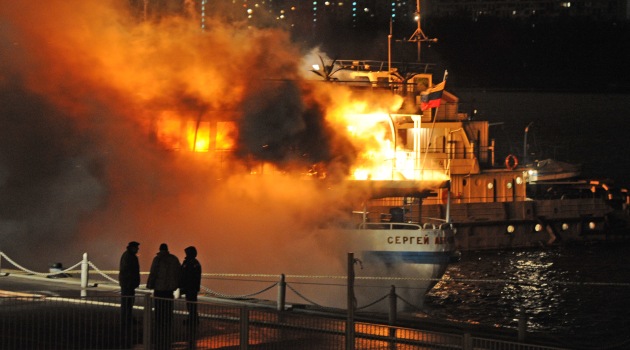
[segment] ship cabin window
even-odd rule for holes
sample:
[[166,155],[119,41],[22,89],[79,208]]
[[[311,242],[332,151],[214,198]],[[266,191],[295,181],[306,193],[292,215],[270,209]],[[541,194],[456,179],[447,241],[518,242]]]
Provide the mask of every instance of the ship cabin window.
[[210,148],[210,123],[201,121],[202,122],[196,122],[190,121],[186,123],[186,128],[187,130],[186,135],[188,150],[195,152],[208,152]]

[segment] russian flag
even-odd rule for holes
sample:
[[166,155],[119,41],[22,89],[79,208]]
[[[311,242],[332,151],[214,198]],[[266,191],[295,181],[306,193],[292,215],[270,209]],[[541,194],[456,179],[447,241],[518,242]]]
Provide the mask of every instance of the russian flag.
[[442,82],[420,93],[421,101],[421,105],[420,105],[422,112],[430,108],[435,108],[439,107],[444,89],[446,80],[443,80]]

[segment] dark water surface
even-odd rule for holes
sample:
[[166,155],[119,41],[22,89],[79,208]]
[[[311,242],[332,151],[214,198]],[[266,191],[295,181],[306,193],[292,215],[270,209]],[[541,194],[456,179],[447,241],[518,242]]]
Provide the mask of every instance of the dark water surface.
[[526,315],[528,329],[553,335],[572,348],[630,348],[630,257],[628,244],[561,247],[506,251],[464,252],[461,261],[450,266],[441,282],[428,294],[425,305],[429,313],[436,317],[457,321],[517,328],[519,315]]

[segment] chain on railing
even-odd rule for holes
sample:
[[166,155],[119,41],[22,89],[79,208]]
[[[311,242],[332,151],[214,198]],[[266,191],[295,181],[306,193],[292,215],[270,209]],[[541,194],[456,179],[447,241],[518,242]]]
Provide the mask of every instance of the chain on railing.
[[99,269],[90,261],[88,263],[90,267],[92,267],[94,270],[96,272],[102,276],[110,281],[115,283],[119,283],[119,281],[111,277],[104,272]]
[[311,300],[299,292],[295,289],[289,284],[287,282],[286,286],[291,290],[298,296],[308,302],[314,306],[315,306],[322,309],[332,309],[334,308],[324,306],[317,303]]
[[206,294],[210,294],[221,298],[238,300],[239,299],[246,299],[261,294],[274,287],[278,285],[277,281],[271,285],[257,292],[249,294],[243,295],[229,295],[220,293],[212,290],[204,286],[200,287],[208,293]]
[[81,265],[82,261],[80,261],[76,264],[64,270],[57,271],[53,272],[42,273],[33,271],[22,266],[17,263],[10,258],[5,254],[2,252],[0,252],[0,256],[3,257],[10,263],[17,268],[27,273],[39,276],[47,276],[64,274],[74,270],[76,268]]
[[389,297],[389,294],[387,294],[382,297],[381,297],[370,303],[360,307],[357,307],[354,309],[359,310],[366,309],[372,306],[373,306]]
[[424,313],[424,310],[423,310],[416,305],[406,300],[400,296],[401,295],[396,294],[396,298],[400,300],[407,305],[411,307],[417,311],[420,311]]

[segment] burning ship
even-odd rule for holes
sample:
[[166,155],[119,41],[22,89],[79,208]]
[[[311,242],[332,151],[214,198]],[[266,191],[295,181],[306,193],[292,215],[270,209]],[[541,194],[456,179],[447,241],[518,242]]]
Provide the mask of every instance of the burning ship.
[[[369,214],[364,214],[364,220],[375,222],[394,218],[401,222],[422,222],[426,219],[433,224],[440,224],[443,217],[456,228],[455,247],[458,251],[526,247],[598,240],[627,239],[630,226],[629,199],[627,191],[604,181],[580,178],[580,166],[549,159],[528,162],[526,155],[528,126],[525,130],[524,156],[520,164],[517,155],[509,154],[503,161],[497,159],[495,141],[491,138],[489,121],[476,118],[460,111],[458,97],[446,90],[447,71],[441,82],[434,83],[431,64],[424,63],[392,62],[390,27],[388,61],[334,60],[312,70],[327,82],[349,85],[368,94],[386,90],[404,99],[398,110],[390,113],[387,120],[390,130],[386,137],[391,150],[387,159],[391,164],[392,176],[409,174],[401,165],[411,160],[414,165],[405,167],[416,172],[412,178],[426,179],[426,173],[435,179],[442,175],[448,182],[449,186],[442,186],[432,195],[410,199],[405,195],[393,206],[386,200],[381,200]],[[418,19],[416,32],[406,41],[417,43],[419,61],[421,43],[438,41],[425,36]],[[388,209],[397,215],[383,215],[383,209]],[[420,13],[420,1],[416,12]]]
[[[281,170],[270,162],[260,159],[252,160],[244,171],[252,178],[262,178],[279,173],[289,173],[302,179],[305,185],[314,183],[325,191],[343,193],[346,210],[342,213],[335,209],[331,215],[324,214],[316,221],[318,242],[327,242],[354,254],[363,267],[355,273],[358,278],[364,277],[379,281],[382,288],[399,287],[397,294],[406,293],[405,297],[417,306],[422,305],[423,295],[439,281],[455,254],[455,241],[456,231],[451,222],[448,211],[448,200],[444,201],[446,210],[431,217],[426,216],[425,204],[446,191],[451,182],[440,168],[423,166],[427,160],[421,126],[423,115],[366,110],[363,102],[388,95],[397,96],[387,89],[379,91],[366,90],[364,85],[334,81],[334,88],[354,94],[355,105],[346,105],[336,112],[342,116],[339,123],[356,153],[354,162],[341,179],[322,164],[314,164],[308,168]],[[209,159],[223,159],[228,165],[238,151],[235,146],[242,131],[235,122],[201,118],[196,121],[181,121],[167,113],[155,123],[155,138],[164,143],[174,144],[172,140],[179,140],[180,149],[202,154]],[[430,86],[430,75],[422,75],[423,83]],[[400,104],[403,99],[393,99]],[[322,82],[311,82],[316,86]]]
[[[424,198],[422,206],[417,208],[404,200],[400,210],[401,220],[406,222],[415,217],[437,218],[446,213],[458,232],[454,239],[457,251],[488,249],[500,249],[627,238],[628,196],[626,191],[604,181],[580,178],[580,166],[549,159],[521,163],[516,155],[510,154],[503,160],[496,159],[496,145],[490,134],[490,123],[460,112],[458,97],[444,89],[444,82],[433,84],[433,75],[426,72],[429,65],[417,65],[418,72],[405,72],[409,79],[404,79],[395,64],[388,62],[349,60],[339,60],[333,63],[339,66],[341,74],[338,83],[360,85],[369,90],[387,89],[398,93],[406,99],[406,108],[416,109],[417,114],[390,114],[392,148],[403,151],[391,153],[393,164],[409,158],[404,151],[412,149],[420,154],[415,158],[421,163],[416,169],[435,174],[444,174],[451,186],[439,188],[437,195]],[[377,211],[370,219],[377,222],[381,214]],[[411,64],[407,63],[400,67],[408,70]]]
[[[291,243],[305,227],[316,227],[341,261],[352,250],[365,263],[363,273],[370,274],[368,261],[379,266],[382,276],[416,278],[412,283],[426,290],[440,278],[454,250],[530,245],[539,242],[599,231],[605,224],[611,206],[601,198],[555,198],[548,201],[532,197],[530,185],[541,182],[543,169],[551,182],[549,166],[526,167],[511,158],[507,166],[496,160],[487,122],[471,119],[458,111],[458,98],[445,90],[444,80],[434,82],[428,66],[357,60],[334,60],[315,70],[325,79],[305,80],[297,62],[303,56],[291,43],[289,34],[277,30],[227,24],[215,18],[202,34],[191,21],[175,17],[152,21],[129,20],[127,12],[81,2],[48,1],[45,5],[3,7],[2,18],[7,20],[7,60],[2,69],[3,108],[6,123],[7,143],[3,188],[16,187],[7,193],[6,203],[25,203],[13,212],[12,237],[24,244],[52,235],[77,234],[81,251],[91,244],[98,248],[115,233],[157,244],[172,238],[174,232],[185,232],[201,251],[213,252],[212,265],[225,270],[260,268],[262,261],[279,267],[304,255],[290,243],[282,254],[267,256],[278,236]],[[583,191],[604,189],[603,185],[573,184],[571,190],[583,186]],[[46,135],[31,145],[29,135]],[[419,26],[416,40],[424,40]],[[268,180],[269,173],[283,176]],[[242,220],[245,210],[251,220]],[[39,188],[52,184],[45,192]]]

